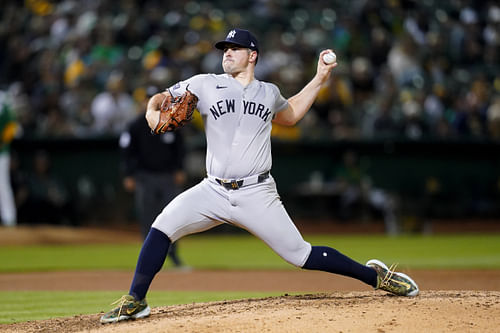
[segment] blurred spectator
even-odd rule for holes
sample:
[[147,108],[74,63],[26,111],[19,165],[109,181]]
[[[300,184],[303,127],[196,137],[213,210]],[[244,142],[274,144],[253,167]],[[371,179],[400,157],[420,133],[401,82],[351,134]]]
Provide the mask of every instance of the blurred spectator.
[[417,93],[407,90],[403,90],[400,95],[401,109],[402,118],[401,125],[401,135],[406,138],[413,140],[418,140],[423,138],[427,135],[428,131],[428,127],[423,116],[423,110],[421,102],[418,98]]
[[490,134],[492,138],[496,140],[500,140],[500,95],[496,95],[493,102],[487,110],[488,123],[489,125],[488,129]]
[[69,88],[59,97],[59,108],[64,114],[60,116],[63,117],[68,121],[72,135],[79,137],[87,137],[92,136],[92,125],[94,120],[90,110],[90,106],[92,101],[91,90],[86,87],[85,82],[77,81],[67,87]]
[[112,134],[118,134],[125,129],[127,123],[135,116],[136,106],[132,97],[125,89],[124,75],[121,73],[112,73],[109,77],[106,86],[106,91],[99,93],[92,102],[91,107],[91,113],[94,120],[92,126],[95,134],[101,135]]
[[388,55],[388,65],[396,81],[400,87],[408,86],[412,86],[415,79],[421,75],[421,66],[418,60],[418,46],[411,35],[407,34],[403,34],[393,45]]
[[[141,234],[144,240],[148,234],[154,220],[164,207],[181,192],[186,181],[187,176],[184,170],[184,139],[181,131],[170,132],[160,135],[152,135],[145,117],[145,113],[148,99],[158,92],[158,88],[150,86],[140,108],[140,112],[121,135],[119,142],[123,152],[124,172],[123,185],[125,190],[134,194],[136,212],[140,225]],[[180,269],[183,265],[178,255],[177,244],[173,243],[168,254],[174,265]]]
[[373,130],[377,137],[388,138],[395,137],[399,131],[397,123],[392,113],[392,100],[389,98],[385,98],[379,102],[378,108],[375,120],[374,119]]
[[17,125],[14,112],[8,100],[6,92],[0,91],[0,218],[2,225],[11,227],[16,225],[17,221],[17,215],[14,197],[11,184],[10,173],[10,145],[16,133]]
[[18,222],[22,222],[22,214],[20,208],[26,201],[28,194],[28,177],[27,172],[23,166],[19,155],[16,151],[12,151],[10,163],[10,178],[17,212]]

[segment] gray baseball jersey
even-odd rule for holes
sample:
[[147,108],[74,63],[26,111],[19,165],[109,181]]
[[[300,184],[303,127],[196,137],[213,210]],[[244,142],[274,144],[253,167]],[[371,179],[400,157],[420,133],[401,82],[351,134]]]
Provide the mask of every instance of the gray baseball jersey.
[[198,109],[204,120],[207,143],[206,170],[208,174],[219,178],[230,179],[239,179],[269,171],[272,164],[270,134],[272,126],[271,122],[275,114],[288,106],[288,101],[281,95],[277,86],[271,83],[254,80],[245,88],[236,80],[227,74],[201,74],[179,83],[169,88],[170,93],[175,97],[185,92],[186,87],[199,98]]
[[[206,170],[209,176],[198,184],[182,193],[169,203],[157,217],[152,226],[166,234],[173,242],[186,235],[203,231],[223,223],[231,224],[247,230],[262,240],[285,260],[294,265],[302,267],[311,252],[311,245],[304,240],[287,213],[279,197],[273,177],[268,173],[271,168],[271,136],[272,120],[276,113],[285,109],[289,104],[274,84],[255,80],[245,87],[230,75],[203,74],[178,83],[168,89],[174,97],[181,95],[188,89],[199,97],[197,108],[203,117],[207,142]],[[223,186],[225,180],[232,180],[229,186]]]

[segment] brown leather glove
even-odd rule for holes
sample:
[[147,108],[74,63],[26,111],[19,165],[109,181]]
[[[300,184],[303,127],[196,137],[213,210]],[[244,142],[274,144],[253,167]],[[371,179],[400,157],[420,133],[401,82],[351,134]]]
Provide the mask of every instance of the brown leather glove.
[[169,95],[164,99],[160,108],[160,115],[158,123],[153,132],[156,134],[162,134],[168,131],[173,131],[183,126],[191,120],[199,98],[186,88],[186,92],[181,96],[174,98]]

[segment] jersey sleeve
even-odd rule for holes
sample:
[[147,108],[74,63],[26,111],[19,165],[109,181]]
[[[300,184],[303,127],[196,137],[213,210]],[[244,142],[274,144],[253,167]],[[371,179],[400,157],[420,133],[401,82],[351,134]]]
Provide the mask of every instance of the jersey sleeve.
[[279,89],[276,85],[272,84],[271,85],[275,95],[275,98],[274,109],[276,113],[284,110],[288,107],[288,103],[287,99],[283,97]]
[[203,81],[204,81],[207,75],[203,74],[199,74],[201,75],[196,75],[190,78],[183,81],[178,82],[167,89],[173,97],[177,97],[183,94],[188,89],[197,96],[200,97],[202,90]]

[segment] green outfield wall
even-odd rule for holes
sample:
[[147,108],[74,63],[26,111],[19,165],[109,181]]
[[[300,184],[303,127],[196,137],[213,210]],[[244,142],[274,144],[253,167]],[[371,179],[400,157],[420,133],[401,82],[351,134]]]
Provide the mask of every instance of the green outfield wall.
[[[345,151],[353,151],[358,157],[363,171],[371,180],[372,186],[396,195],[402,203],[401,208],[415,213],[422,210],[422,205],[444,218],[469,217],[500,218],[500,143],[479,141],[423,142],[388,140],[373,141],[355,141],[273,142],[273,164],[272,173],[278,184],[278,189],[290,212],[306,217],[309,210],[313,217],[328,217],[329,211],[320,207],[334,207],[328,204],[338,195],[329,190]],[[20,162],[19,170],[29,175],[34,154],[41,149],[50,154],[53,173],[64,182],[83,214],[82,219],[93,219],[97,213],[100,220],[123,218],[130,214],[130,195],[124,193],[121,184],[121,159],[117,137],[93,139],[27,139],[14,141],[13,152]],[[186,161],[190,171],[190,183],[194,184],[203,176],[204,168],[203,158],[205,146],[202,138],[189,141],[186,148],[188,152]],[[313,213],[307,206],[311,200],[316,203],[324,202]]]

